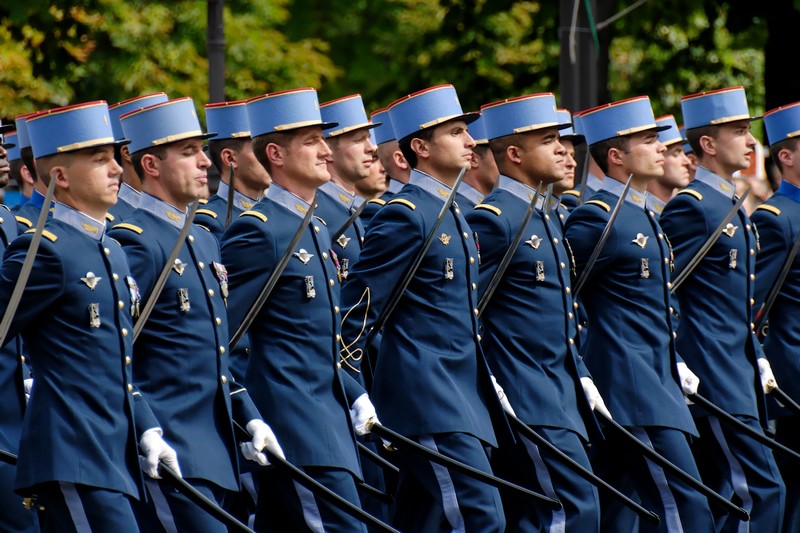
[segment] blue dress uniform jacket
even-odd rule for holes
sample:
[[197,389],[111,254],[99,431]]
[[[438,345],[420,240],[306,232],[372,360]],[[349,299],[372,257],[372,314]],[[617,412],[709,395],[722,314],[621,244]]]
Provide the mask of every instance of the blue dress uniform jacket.
[[395,194],[401,190],[404,185],[403,183],[390,177],[388,179],[388,188],[379,198],[375,199],[369,200],[362,211],[360,218],[364,227],[368,227],[372,219],[377,211],[390,200],[394,197]]
[[[333,182],[329,182],[321,186],[317,195],[317,205],[316,214],[325,221],[329,232],[337,231],[347,220],[351,213],[356,209],[355,203],[355,197]],[[345,284],[348,278],[350,269],[358,260],[364,239],[365,229],[358,217],[332,245],[332,249],[336,255],[341,276],[341,283]]]
[[[337,367],[340,334],[337,271],[330,253],[330,242],[325,225],[318,219],[312,219],[268,300],[248,330],[252,346],[245,382],[252,392],[253,399],[275,432],[289,461],[299,466],[316,466],[344,468],[360,478],[361,472],[348,412],[349,404],[365,391],[344,390],[356,383]],[[306,204],[274,183],[265,198],[233,222],[226,232],[222,242],[222,256],[229,268],[231,293],[229,304],[229,321],[232,332],[238,327],[288,246],[301,221]]]
[[[491,421],[504,419],[479,342],[477,315],[478,251],[473,233],[457,207],[453,206],[445,217],[429,250],[384,329],[371,394],[382,422],[407,436],[455,432],[467,433],[491,445],[497,445]],[[354,352],[362,350],[366,335],[417,253],[449,193],[449,188],[424,173],[414,170],[409,184],[379,211],[371,222],[359,262],[351,271],[349,280],[342,290],[344,320],[342,327],[343,344]]]
[[[138,437],[143,431],[159,424],[132,383],[132,315],[138,302],[125,255],[118,243],[107,237],[96,239],[89,235],[102,235],[102,225],[69,209],[76,218],[83,217],[82,229],[59,220],[49,220],[8,339],[21,332],[27,348],[36,360],[36,377],[22,432],[16,485],[19,493],[26,493],[37,484],[55,480],[109,489],[138,498],[142,487],[136,448]],[[32,237],[31,231],[17,238],[6,250],[0,282],[0,306],[6,308]],[[137,417],[134,428],[134,403]]]
[[[762,424],[766,423],[764,397],[756,360],[763,352],[751,328],[755,273],[755,256],[758,246],[758,235],[748,216],[741,208],[705,257],[677,292],[681,314],[677,344],[679,352],[689,367],[701,378],[700,393],[730,414],[761,417]],[[675,275],[681,272],[734,205],[733,185],[700,166],[694,181],[672,199],[662,213],[661,223],[675,250]]]
[[[483,348],[489,364],[520,419],[528,425],[549,426],[568,429],[587,439],[586,425],[596,425],[578,378],[590,375],[578,356],[574,341],[577,332],[571,295],[564,291],[570,285],[570,270],[572,259],[565,249],[557,222],[537,208],[528,224],[523,237],[497,289],[483,314]],[[498,187],[465,218],[478,237],[481,247],[479,294],[483,294],[514,237],[529,205],[522,197],[532,195],[532,190],[502,175]]]
[[15,217],[18,224],[18,232],[21,234],[35,226],[45,198],[46,197],[34,189],[31,199],[27,202],[16,212]]
[[[228,333],[225,304],[226,274],[219,258],[219,246],[213,236],[201,228],[192,227],[156,304],[136,343],[137,364],[134,370],[135,379],[147,397],[154,412],[164,424],[164,436],[177,452],[184,477],[204,479],[226,489],[238,489],[237,449],[231,422],[232,417],[243,425],[260,416],[245,390],[232,379],[228,367]],[[110,234],[122,244],[138,283],[142,301],[146,302],[177,238],[185,216],[181,211],[145,193],[139,207],[126,222],[114,227]]]
[[[227,207],[228,185],[220,181],[217,193],[201,205],[196,214],[194,223],[204,227],[216,237],[219,242],[221,240],[226,228],[224,227],[227,211]],[[257,200],[252,199],[234,190],[234,199],[231,219],[234,220],[244,211],[252,208],[257,202]]]
[[[773,286],[800,232],[800,188],[783,181],[778,192],[755,210],[752,216],[753,223],[757,224],[761,245],[756,260],[755,308],[760,309]],[[769,315],[769,328],[763,346],[781,389],[794,399],[800,397],[800,360],[797,353],[800,346],[800,324],[797,319],[800,308],[800,253],[795,258]]]
[[[676,350],[670,312],[670,298],[667,281],[670,277],[671,249],[657,221],[643,209],[643,197],[631,190],[629,197],[623,204],[609,236],[580,295],[591,324],[581,348],[581,355],[609,409],[616,421],[625,426],[659,426],[677,429],[696,436],[696,430],[678,383]],[[575,255],[578,277],[583,270],[610,217],[610,213],[620,196],[606,189],[621,183],[605,178],[609,185],[571,213],[567,221],[566,236]]]
[[459,207],[465,215],[475,208],[475,206],[484,200],[484,195],[473,187],[466,183],[462,183],[459,187],[456,196],[456,201]]
[[117,203],[110,208],[108,214],[111,217],[107,217],[112,224],[120,223],[127,219],[137,207],[141,193],[124,183],[120,183],[120,187],[118,196]]

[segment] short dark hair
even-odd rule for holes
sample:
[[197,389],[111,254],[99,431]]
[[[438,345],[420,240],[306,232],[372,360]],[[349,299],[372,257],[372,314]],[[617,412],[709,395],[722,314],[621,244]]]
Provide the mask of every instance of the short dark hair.
[[20,159],[9,161],[10,169],[10,174],[11,178],[15,180],[20,191],[23,187],[23,182],[21,172],[22,167],[26,164]]
[[272,132],[254,137],[251,142],[255,156],[261,165],[269,172],[271,172],[271,165],[266,153],[266,147],[270,144],[276,144],[282,147],[288,146],[293,132],[289,131],[290,132]]
[[240,151],[245,144],[250,142],[250,138],[244,137],[246,138],[227,138],[218,140],[214,139],[209,140],[208,145],[208,153],[211,161],[221,174],[224,170],[224,164],[221,158],[221,152],[225,149],[230,149],[236,151]]
[[702,158],[705,154],[700,143],[701,136],[709,136],[716,139],[718,134],[719,129],[719,125],[708,125],[686,130],[687,141],[698,158]]
[[64,153],[59,153],[39,158],[36,158],[36,163],[42,171],[40,178],[44,184],[49,186],[50,182],[50,172],[52,168],[58,165],[68,166],[72,164],[74,152],[66,152]]
[[770,155],[773,161],[779,170],[783,173],[783,167],[778,157],[779,152],[783,149],[786,149],[790,151],[794,151],[797,147],[797,145],[799,138],[788,138],[771,145],[769,149]]
[[609,170],[608,161],[608,151],[613,148],[626,152],[628,151],[630,136],[619,136],[604,140],[590,145],[590,153],[593,158],[602,171],[607,175]]
[[38,178],[38,173],[35,165],[33,152],[31,147],[22,147],[20,150],[20,154],[23,162],[28,169],[35,182]]
[[145,174],[142,165],[142,160],[145,155],[152,155],[156,157],[160,160],[165,160],[167,156],[167,148],[169,144],[151,147],[139,150],[131,154],[131,163],[136,174],[143,180],[145,179]]
[[411,147],[411,141],[415,138],[430,142],[432,140],[434,128],[427,128],[409,135],[398,141],[399,148],[405,158],[408,162],[411,168],[416,168],[418,163],[417,155]]
[[490,147],[498,167],[506,163],[506,153],[509,146],[516,145],[520,145],[520,134],[511,134],[489,140],[489,147]]

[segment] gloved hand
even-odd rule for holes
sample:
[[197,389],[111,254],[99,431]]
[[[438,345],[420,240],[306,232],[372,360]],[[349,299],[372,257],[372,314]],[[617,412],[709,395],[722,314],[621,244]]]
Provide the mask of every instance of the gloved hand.
[[494,375],[491,375],[490,377],[496,393],[505,412],[510,415],[516,417],[516,415],[507,398],[502,387],[498,383]]
[[139,442],[141,451],[144,455],[139,457],[140,465],[143,471],[149,476],[154,479],[162,479],[158,472],[158,465],[159,461],[163,461],[165,465],[172,469],[179,477],[182,477],[175,450],[171,447],[163,440],[161,428],[152,428],[145,431],[142,435]]
[[24,392],[25,398],[27,403],[29,401],[33,383],[33,378],[27,378],[23,380]]
[[261,451],[265,449],[274,455],[279,457],[285,459],[284,453],[273,431],[266,423],[259,419],[253,419],[247,423],[246,428],[252,437],[251,441],[241,443],[240,448],[243,456],[247,459],[258,463],[263,466],[267,466],[270,464],[266,455]]
[[765,394],[769,394],[773,390],[778,387],[777,383],[771,368],[769,361],[765,358],[758,358],[757,361],[761,381]]
[[367,428],[367,424],[373,417],[377,423],[377,416],[375,408],[371,402],[367,393],[364,393],[355,400],[349,410],[351,422],[353,426],[354,430],[357,435],[366,435],[371,431]]
[[596,410],[609,419],[613,419],[592,379],[588,377],[582,377],[580,380],[584,392],[592,410]]
[[684,362],[677,362],[677,370],[679,375],[680,383],[684,395],[689,396],[693,395],[697,392],[700,380],[698,376],[693,373]]

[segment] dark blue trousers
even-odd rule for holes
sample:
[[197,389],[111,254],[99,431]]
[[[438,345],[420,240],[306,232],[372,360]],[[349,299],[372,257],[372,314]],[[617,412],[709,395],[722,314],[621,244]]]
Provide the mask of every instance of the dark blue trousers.
[[36,511],[26,509],[23,505],[23,497],[15,493],[13,489],[16,472],[16,467],[5,463],[0,463],[0,509],[3,509],[0,513],[0,530],[14,531],[16,533],[31,533],[39,531],[37,516]]
[[[786,487],[787,502],[782,527],[782,533],[800,533],[800,505],[798,501],[800,497],[800,464],[791,460],[780,454],[775,454],[775,459]],[[776,419],[776,440],[794,450],[800,450],[800,416],[787,416]]]
[[132,505],[133,499],[122,493],[89,486],[63,482],[50,482],[34,487],[38,498],[36,502],[39,510],[39,522],[42,533],[86,533],[93,532],[138,533],[138,528]]

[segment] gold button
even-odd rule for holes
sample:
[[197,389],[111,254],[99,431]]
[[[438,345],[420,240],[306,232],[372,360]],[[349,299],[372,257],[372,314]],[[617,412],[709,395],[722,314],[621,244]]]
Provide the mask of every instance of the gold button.
[[572,338],[570,338],[569,341],[570,345],[574,345],[575,343],[574,339]]
[[669,263],[669,258],[664,257],[666,258],[664,258],[664,263],[667,264]]
[[320,228],[319,227],[315,225],[314,228],[315,233],[319,233],[320,232]]
[[129,393],[133,391],[133,385],[129,383],[127,386],[127,390]]
[[556,244],[557,245],[559,241],[557,240],[559,239],[555,238],[553,240],[554,244]]
[[750,324],[751,330],[755,330],[755,325],[756,324],[752,323]]
[[559,214],[559,218],[562,220],[566,219],[564,218],[566,217],[562,214]]
[[579,306],[578,302],[574,302],[573,305],[574,309],[578,310]]
[[469,260],[470,264],[473,264],[475,262],[474,257],[470,257]]
[[548,220],[548,222],[550,218],[548,214],[545,215],[545,220]]
[[476,317],[479,315],[479,312],[477,308],[475,308],[474,307],[473,312]]
[[577,327],[577,328],[579,332],[583,330],[583,326],[579,324]]
[[323,259],[326,260],[328,259],[328,254],[325,252],[323,252],[322,255]]
[[661,232],[658,236],[660,240],[663,240],[664,238],[664,234],[662,233]]
[[110,254],[110,249],[106,247],[104,247],[104,252],[108,257]]
[[672,283],[670,282],[667,283],[667,288],[670,289],[672,289]]
[[191,235],[189,235],[188,239],[190,243],[193,243],[194,241],[194,237]]
[[114,273],[112,276],[114,280],[114,281],[118,281],[119,279],[119,278],[118,274]]
[[24,356],[20,356],[20,361],[23,363],[25,363],[26,360]]
[[466,240],[467,239],[469,238],[469,234],[467,232],[463,232],[463,236]]
[[333,279],[329,279],[329,283],[332,288],[335,284],[335,283]]
[[341,363],[337,363],[337,369],[341,369],[342,367]]
[[750,275],[750,280],[753,281],[755,280],[755,275],[753,274]]
[[672,333],[674,339],[677,339],[677,333],[678,332],[674,331]]
[[131,363],[131,358],[130,356],[126,356],[125,359],[125,363],[126,365],[130,365]]
[[750,300],[750,304],[751,306],[755,304],[755,301],[752,297]]
[[334,312],[338,314],[340,312],[340,308],[338,306],[334,306]]
[[656,216],[655,215],[653,211],[651,211],[653,210],[649,211],[649,215],[652,217]]
[[674,308],[675,307],[670,306],[669,311],[670,309],[670,314],[674,314],[675,313]]
[[560,265],[561,269],[565,269],[566,266],[564,262],[560,262]]
[[751,256],[755,254],[755,250],[754,249],[750,249],[750,251],[749,251]]
[[128,335],[128,330],[126,328],[122,328],[121,332],[123,337],[127,337]]
[[565,290],[566,294],[570,294],[571,292],[571,290],[568,286]]
[[208,292],[208,293],[210,297],[214,297],[214,293],[213,289],[209,289]]
[[476,337],[478,342],[481,342],[482,341],[482,337],[481,335],[477,335]]
[[746,227],[747,231],[751,231],[751,225],[747,224],[749,225],[746,225]]
[[204,269],[204,265],[205,266],[203,262],[199,262],[198,265],[201,270]]
[[573,319],[574,315],[572,312],[569,312],[568,315],[568,317],[570,320]]
[[477,288],[477,287],[476,283],[472,283],[471,288],[472,286],[472,290],[476,290]]
[[119,302],[118,300],[118,305],[119,309],[124,309],[125,304],[124,303],[121,299]]
[[222,321],[220,317],[216,317],[215,320],[216,325],[218,325],[218,326],[222,324]]
[[459,208],[456,208],[456,214],[461,214],[461,212]]
[[225,352],[226,351],[224,346],[220,346],[219,348],[219,352],[220,354],[224,354]]
[[336,342],[342,341],[341,340],[341,336],[338,334],[336,334],[335,338]]
[[221,379],[222,384],[226,384],[227,382],[228,381],[226,376],[222,374]]

